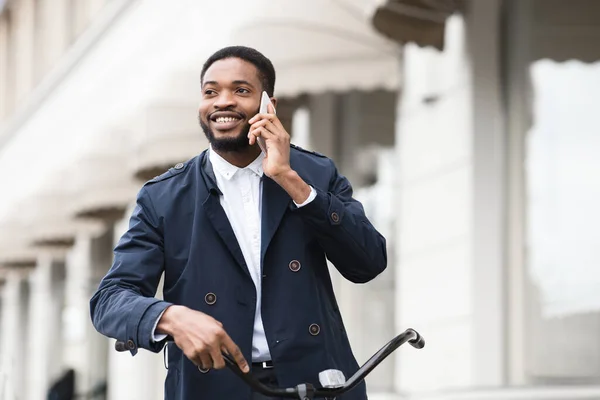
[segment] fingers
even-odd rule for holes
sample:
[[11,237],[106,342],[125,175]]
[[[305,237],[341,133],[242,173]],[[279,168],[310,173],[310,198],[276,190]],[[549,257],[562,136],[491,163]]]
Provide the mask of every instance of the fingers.
[[263,127],[270,131],[274,133],[280,131],[275,124],[271,121],[267,119],[263,119],[251,125],[250,130],[256,129],[260,127]]
[[252,146],[256,141],[256,137],[261,137],[266,140],[269,139],[276,139],[277,137],[275,134],[264,127],[260,127],[251,131],[248,135],[249,139],[249,142]]
[[210,354],[212,361],[212,368],[217,369],[221,369],[225,367],[225,362],[221,353],[221,350],[218,348],[216,348],[210,352]]
[[213,361],[211,358],[210,354],[206,352],[200,352],[198,356],[199,360],[200,361],[198,365],[202,370],[206,371],[212,368],[213,366]]
[[210,369],[221,369],[225,367],[225,361],[221,352],[225,351],[233,357],[241,370],[245,372],[249,371],[248,364],[244,358],[242,352],[225,331],[222,323],[207,315],[196,311],[189,310],[184,315],[187,323],[182,325],[182,329],[177,331],[174,335],[175,343],[192,362],[197,365],[201,372],[206,372]]
[[216,341],[215,345],[210,347],[210,356],[212,360],[212,367],[215,369],[221,369],[225,367],[225,363],[221,353],[222,342],[224,337],[227,335],[223,329],[216,335]]
[[257,114],[248,121],[251,125],[258,121],[266,119],[268,120],[272,120],[278,118],[273,114],[264,113],[260,113],[258,114]]
[[278,117],[274,114],[264,113],[261,114],[257,114],[252,118],[249,120],[249,124],[254,124],[259,121],[266,120],[267,120],[274,124],[277,128],[285,130],[281,122]]
[[249,371],[249,367],[248,364],[239,348],[228,335],[225,334],[225,336],[223,339],[223,345],[227,353],[233,357],[241,371],[245,373]]

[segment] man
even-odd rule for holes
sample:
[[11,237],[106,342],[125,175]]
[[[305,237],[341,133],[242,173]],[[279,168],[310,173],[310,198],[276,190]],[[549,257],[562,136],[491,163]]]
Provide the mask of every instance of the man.
[[[100,333],[124,342],[134,356],[140,347],[158,353],[168,340],[168,373],[165,385],[166,398],[182,400],[215,399],[264,399],[262,395],[251,392],[244,382],[223,366],[222,350],[233,356],[242,370],[250,371],[266,383],[288,387],[307,382],[318,384],[318,372],[327,369],[340,369],[348,378],[359,368],[352,354],[332,288],[326,260],[330,260],[344,277],[356,283],[368,282],[387,267],[385,240],[366,218],[361,204],[352,198],[352,188],[327,157],[290,145],[290,137],[270,106],[267,114],[258,114],[262,90],[266,91],[276,107],[274,96],[275,72],[270,61],[256,50],[244,47],[228,47],[217,52],[206,61],[201,72],[202,97],[199,108],[199,121],[210,143],[210,149],[145,184],[140,190],[128,229],[116,246],[114,264],[90,302],[93,324]],[[351,400],[366,399],[366,387],[361,384],[342,398]],[[164,301],[153,298],[164,271]],[[266,142],[266,157],[257,144],[259,136]]]

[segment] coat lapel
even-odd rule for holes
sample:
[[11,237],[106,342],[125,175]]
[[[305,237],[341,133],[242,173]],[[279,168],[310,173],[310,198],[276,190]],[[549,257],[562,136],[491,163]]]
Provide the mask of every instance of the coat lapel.
[[265,253],[281,221],[283,216],[291,201],[290,196],[275,182],[264,174],[263,181],[262,206],[261,249],[261,264]]
[[250,274],[237,239],[229,221],[220,203],[219,197],[221,193],[216,184],[216,180],[214,176],[214,172],[206,152],[202,164],[202,174],[208,191],[208,195],[203,203],[203,208],[208,219],[217,233],[221,238],[223,242],[246,275],[250,276]]

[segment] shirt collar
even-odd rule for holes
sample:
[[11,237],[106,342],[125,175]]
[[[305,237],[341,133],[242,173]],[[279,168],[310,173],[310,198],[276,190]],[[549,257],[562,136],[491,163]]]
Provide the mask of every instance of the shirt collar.
[[209,153],[209,159],[213,166],[214,170],[226,180],[231,180],[235,174],[239,171],[243,169],[248,170],[253,172],[260,177],[264,175],[262,164],[264,157],[264,155],[262,151],[257,158],[251,163],[247,166],[243,168],[240,168],[231,164],[223,158],[218,154],[210,146]]

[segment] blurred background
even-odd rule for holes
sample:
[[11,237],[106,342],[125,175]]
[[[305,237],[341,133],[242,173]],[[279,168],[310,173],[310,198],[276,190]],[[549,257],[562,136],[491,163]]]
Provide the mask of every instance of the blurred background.
[[135,357],[113,351],[114,341],[99,336],[90,324],[88,301],[111,262],[113,246],[124,230],[137,192],[145,181],[208,147],[197,121],[200,69],[207,56],[224,45],[241,44],[257,48],[273,61],[277,72],[278,114],[297,145],[329,155],[353,184],[373,223],[388,238],[389,266],[385,273],[367,285],[350,285],[333,271],[336,292],[355,353],[361,363],[396,334],[412,326],[424,335],[428,346],[419,351],[403,346],[367,379],[371,400],[422,399],[600,399],[600,111],[600,0],[249,0],[223,1],[171,0],[0,0],[0,400],[45,400],[51,387],[73,387],[81,399],[154,400],[163,399],[164,356],[142,351]]

